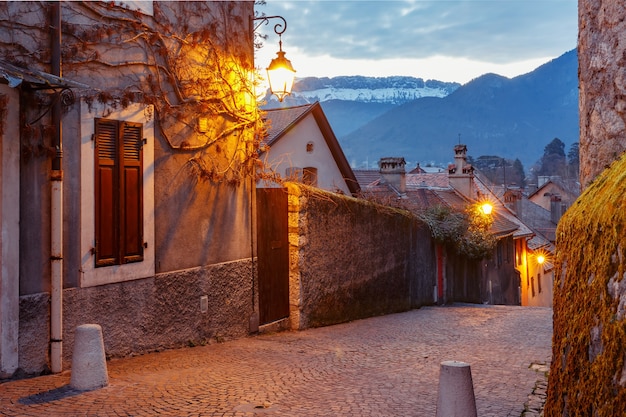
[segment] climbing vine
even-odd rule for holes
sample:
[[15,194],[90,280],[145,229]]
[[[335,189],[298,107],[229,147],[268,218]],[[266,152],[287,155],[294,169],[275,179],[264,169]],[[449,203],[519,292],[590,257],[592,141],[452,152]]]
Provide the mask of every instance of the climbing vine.
[[[217,182],[239,183],[244,177],[261,172],[257,151],[264,133],[254,91],[253,41],[250,37],[250,4],[246,2],[150,2],[153,6],[152,15],[130,10],[114,2],[62,2],[62,57],[64,78],[83,83],[92,87],[75,91],[88,104],[103,103],[112,108],[124,108],[134,102],[152,105],[160,136],[169,148],[188,157],[187,165],[201,179]],[[51,60],[48,27],[40,22],[48,20],[50,3],[30,2],[6,2],[0,6],[0,42],[2,58],[25,68],[36,68],[46,71]]]
[[557,257],[555,266],[553,354],[545,413],[546,417],[562,417],[595,416],[600,417],[623,416],[626,409],[626,198],[626,155],[622,155],[589,186],[577,201],[563,216],[557,230]]
[[430,207],[425,210],[418,212],[418,217],[428,225],[434,240],[454,249],[459,253],[470,259],[477,260],[487,258],[491,255],[497,241],[495,237],[489,230],[493,222],[492,217],[481,213],[477,204],[470,204],[463,212],[454,210],[449,207],[441,205]]

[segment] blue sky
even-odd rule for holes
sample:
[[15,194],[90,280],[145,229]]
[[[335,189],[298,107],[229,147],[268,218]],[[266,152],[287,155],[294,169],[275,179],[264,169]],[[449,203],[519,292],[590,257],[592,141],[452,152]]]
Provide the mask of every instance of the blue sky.
[[[577,41],[577,0],[422,0],[404,1],[350,0],[346,1],[328,0],[311,1],[299,0],[267,0],[266,5],[256,6],[257,12],[269,15],[282,15],[287,21],[287,29],[283,35],[283,49],[297,71],[297,77],[352,75],[377,76],[406,75],[424,78],[464,83],[485,73],[491,72],[510,77],[526,73],[576,47]],[[278,49],[278,37],[273,33],[271,24],[261,26],[258,31],[268,35],[265,45],[256,55],[256,66],[265,68]]]

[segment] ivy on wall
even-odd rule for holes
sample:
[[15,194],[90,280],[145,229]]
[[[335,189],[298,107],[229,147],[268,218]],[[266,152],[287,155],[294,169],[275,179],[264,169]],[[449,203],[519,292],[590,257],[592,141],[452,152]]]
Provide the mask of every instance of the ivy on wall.
[[[257,150],[264,133],[254,91],[253,41],[251,33],[249,2],[153,2],[153,17],[110,2],[61,2],[63,77],[86,84],[94,88],[75,91],[87,103],[103,103],[112,108],[125,107],[134,102],[153,105],[160,136],[171,150],[187,157],[187,165],[198,178],[215,182],[239,183],[244,177],[262,172]],[[49,27],[40,23],[48,20],[50,3],[34,2],[6,2],[0,5],[0,54],[2,59],[25,68],[48,71],[51,58]],[[27,119],[23,128],[37,132],[41,129],[29,124]],[[49,99],[41,99],[40,106],[44,107]],[[45,125],[46,118],[37,122]]]
[[464,212],[456,211],[446,206],[439,205],[431,207],[418,213],[418,217],[428,225],[434,240],[449,247],[470,259],[477,260],[487,258],[491,255],[497,243],[497,239],[489,231],[493,221],[492,216],[482,214],[477,204],[471,204]]
[[625,416],[626,408],[626,198],[626,154],[623,154],[591,184],[562,218],[557,228],[557,251],[554,290],[554,317],[553,352],[545,413],[545,417],[580,416],[606,417]]

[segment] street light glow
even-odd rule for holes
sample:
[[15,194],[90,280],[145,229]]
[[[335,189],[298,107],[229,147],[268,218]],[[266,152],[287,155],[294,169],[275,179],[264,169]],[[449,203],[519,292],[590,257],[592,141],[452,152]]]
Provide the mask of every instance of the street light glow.
[[484,215],[489,215],[491,214],[493,210],[493,206],[492,204],[488,202],[485,202],[480,205],[480,209]]

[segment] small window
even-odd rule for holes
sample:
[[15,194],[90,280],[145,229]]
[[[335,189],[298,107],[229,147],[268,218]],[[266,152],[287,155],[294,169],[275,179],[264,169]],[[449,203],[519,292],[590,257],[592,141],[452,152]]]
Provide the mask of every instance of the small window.
[[317,179],[317,168],[311,167],[307,167],[303,169],[302,180],[304,184],[316,187],[318,182]]
[[308,153],[312,153],[314,150],[314,143],[312,142],[308,142],[306,145],[306,152]]
[[300,182],[306,185],[317,186],[318,181],[317,178],[317,168],[313,167],[300,168],[296,167],[290,167],[286,169],[285,174],[287,180],[292,181]]
[[537,277],[537,281],[538,291],[540,293],[542,293],[541,278],[541,273],[539,273]]
[[301,182],[302,180],[302,169],[297,167],[287,167],[285,171],[285,179],[289,181]]

